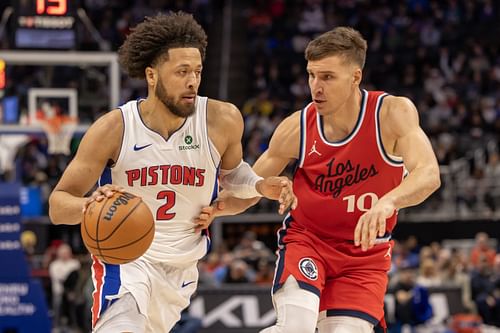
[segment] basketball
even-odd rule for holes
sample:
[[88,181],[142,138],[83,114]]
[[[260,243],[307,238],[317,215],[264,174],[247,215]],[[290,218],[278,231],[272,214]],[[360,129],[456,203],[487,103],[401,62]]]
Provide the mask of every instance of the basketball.
[[90,253],[94,255],[102,261],[111,264],[122,264],[130,262],[138,258],[145,253],[153,241],[155,230],[155,225],[153,216],[147,205],[143,202],[141,198],[130,193],[115,192],[113,196],[105,199],[99,202],[95,201],[88,206],[85,212],[83,221],[81,225],[81,233],[84,244]]

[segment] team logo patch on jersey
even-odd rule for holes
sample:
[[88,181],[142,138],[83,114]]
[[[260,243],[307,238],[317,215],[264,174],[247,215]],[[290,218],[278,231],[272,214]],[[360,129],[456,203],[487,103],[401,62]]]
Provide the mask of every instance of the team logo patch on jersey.
[[318,276],[318,271],[317,267],[315,263],[312,259],[308,258],[304,258],[300,260],[299,265],[299,269],[304,276],[311,280],[317,280]]
[[180,145],[178,146],[179,150],[191,150],[200,149],[200,145],[198,144],[193,144],[193,138],[191,135],[187,135],[184,137],[184,141],[186,145]]

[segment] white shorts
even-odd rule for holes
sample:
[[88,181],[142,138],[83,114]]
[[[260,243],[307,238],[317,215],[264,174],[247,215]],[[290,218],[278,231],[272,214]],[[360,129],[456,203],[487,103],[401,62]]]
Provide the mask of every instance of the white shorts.
[[[191,296],[196,290],[198,279],[197,260],[181,268],[172,266],[162,263],[152,264],[141,259],[122,265],[113,265],[105,264],[95,259],[92,268],[92,273],[94,285],[92,316],[94,329],[98,329],[108,319],[104,316],[103,321],[99,320],[106,309],[113,305],[115,301],[125,294],[130,293],[137,303],[139,312],[146,317],[146,327],[145,332],[168,332],[180,318],[181,311],[189,305]],[[113,320],[112,316],[109,320]]]

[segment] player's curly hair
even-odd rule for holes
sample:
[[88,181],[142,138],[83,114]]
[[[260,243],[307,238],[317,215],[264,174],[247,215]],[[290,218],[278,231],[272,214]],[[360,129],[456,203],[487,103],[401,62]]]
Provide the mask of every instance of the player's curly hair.
[[134,28],[118,51],[120,64],[126,70],[130,77],[139,78],[145,78],[145,69],[149,66],[154,66],[160,61],[168,60],[168,49],[175,48],[193,47],[199,49],[202,59],[205,59],[205,52],[207,44],[207,37],[205,32],[201,26],[196,22],[192,15],[180,11],[167,14],[158,14],[153,17],[148,17]]

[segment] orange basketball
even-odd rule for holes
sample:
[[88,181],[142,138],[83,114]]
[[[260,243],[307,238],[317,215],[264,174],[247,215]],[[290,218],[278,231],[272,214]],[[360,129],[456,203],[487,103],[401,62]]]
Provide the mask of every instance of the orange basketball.
[[85,212],[83,221],[81,225],[81,234],[86,248],[94,255],[104,262],[111,264],[122,264],[130,262],[138,258],[145,253],[150,246],[154,238],[155,226],[153,215],[147,205],[143,202],[141,198],[129,193],[115,192],[113,196],[105,199],[99,202],[95,201],[90,204]]

